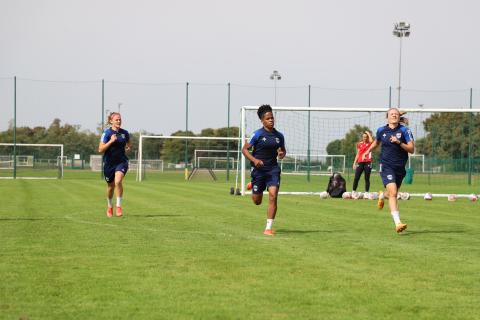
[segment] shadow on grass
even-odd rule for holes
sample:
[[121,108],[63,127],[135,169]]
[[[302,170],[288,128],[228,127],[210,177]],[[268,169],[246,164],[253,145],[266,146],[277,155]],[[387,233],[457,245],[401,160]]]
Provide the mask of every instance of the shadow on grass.
[[135,218],[158,218],[175,217],[185,217],[185,215],[173,214],[149,214],[141,215],[135,214],[137,215],[131,215],[128,217]]
[[295,230],[283,229],[279,229],[274,231],[278,234],[299,234],[318,233],[336,233],[343,232],[343,230]]
[[30,218],[24,217],[26,218],[20,217],[10,217],[6,218],[0,218],[0,221],[40,221],[47,220],[51,220],[53,219],[43,218]]
[[401,234],[403,236],[410,236],[426,234],[462,234],[467,232],[464,230],[410,230],[406,229],[408,230]]

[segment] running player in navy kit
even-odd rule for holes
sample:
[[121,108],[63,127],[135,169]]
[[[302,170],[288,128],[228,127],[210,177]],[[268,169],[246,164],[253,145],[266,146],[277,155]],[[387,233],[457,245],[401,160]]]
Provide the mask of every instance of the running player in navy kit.
[[128,160],[126,153],[132,148],[128,131],[121,128],[122,119],[120,113],[112,112],[108,117],[107,123],[111,126],[104,130],[99,145],[99,152],[103,154],[103,166],[104,176],[107,183],[107,200],[108,204],[107,213],[108,218],[113,216],[112,200],[115,189],[116,191],[117,198],[116,207],[116,216],[121,217],[122,215],[123,179],[128,170]]
[[[396,232],[399,233],[406,229],[407,225],[401,222],[398,206],[397,197],[397,193],[406,174],[405,166],[408,160],[408,153],[414,153],[414,141],[412,133],[407,127],[400,124],[400,111],[396,108],[390,108],[387,112],[387,116],[388,124],[378,129],[375,140],[365,153],[367,154],[381,143],[381,151],[380,158],[381,172],[380,172],[383,183],[386,189],[384,196],[388,198],[392,217],[394,221]],[[381,193],[378,202],[378,208],[382,209],[385,204]]]
[[[245,143],[242,149],[243,154],[251,163],[252,168],[251,171],[252,197],[253,202],[259,206],[262,202],[264,189],[267,189],[269,196],[269,202],[267,212],[267,222],[264,234],[273,236],[274,232],[272,228],[277,209],[277,200],[280,183],[280,175],[281,171],[276,158],[283,159],[286,153],[284,136],[274,128],[274,116],[270,105],[261,105],[257,111],[257,114],[262,123],[263,127],[254,132],[249,142]],[[253,152],[248,151],[253,147]]]

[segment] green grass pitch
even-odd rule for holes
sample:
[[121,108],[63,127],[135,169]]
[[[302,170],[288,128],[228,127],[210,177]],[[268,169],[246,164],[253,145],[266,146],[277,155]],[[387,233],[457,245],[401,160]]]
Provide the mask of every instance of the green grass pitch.
[[[429,202],[419,198],[400,202],[401,217],[409,226],[404,234],[396,235],[388,210],[378,211],[374,201],[333,199],[323,200],[316,196],[280,196],[275,238],[263,236],[266,205],[254,206],[249,197],[229,196],[230,183],[201,180],[182,182],[182,174],[153,177],[141,183],[134,182],[134,174],[129,174],[125,182],[124,218],[106,218],[105,184],[96,173],[72,172],[62,180],[0,180],[0,319],[330,319],[479,319],[480,308],[480,204],[461,199],[453,203],[439,198]],[[282,189],[301,190],[306,182],[285,176]],[[316,181],[319,191],[325,189],[326,180]],[[442,186],[435,186],[435,192],[442,191]]]

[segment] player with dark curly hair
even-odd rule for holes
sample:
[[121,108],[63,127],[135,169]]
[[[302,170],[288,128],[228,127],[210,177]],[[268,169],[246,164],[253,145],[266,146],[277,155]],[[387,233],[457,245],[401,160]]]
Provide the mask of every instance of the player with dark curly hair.
[[[268,105],[262,105],[257,109],[257,114],[263,126],[254,132],[249,141],[243,145],[242,153],[251,162],[251,175],[252,197],[253,202],[259,206],[262,202],[264,189],[268,190],[269,200],[267,212],[267,221],[264,235],[274,236],[274,232],[272,228],[277,210],[277,201],[280,184],[280,177],[281,171],[276,158],[283,159],[286,154],[284,135],[274,128],[274,118],[272,108]],[[252,153],[248,150],[253,149]]]

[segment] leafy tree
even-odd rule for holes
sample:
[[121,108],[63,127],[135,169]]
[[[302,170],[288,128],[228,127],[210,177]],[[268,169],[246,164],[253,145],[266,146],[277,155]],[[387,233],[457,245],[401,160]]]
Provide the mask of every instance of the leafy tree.
[[[80,126],[76,125],[71,125],[67,123],[62,125],[60,119],[54,119],[48,128],[42,127],[34,127],[33,129],[28,127],[21,127],[17,128],[17,143],[44,144],[64,144],[64,155],[71,158],[75,154],[79,154],[86,159],[89,155],[97,153],[98,141],[99,137],[93,133],[86,131],[80,131]],[[51,159],[59,155],[56,148],[53,152],[51,148],[22,147],[20,152],[26,155],[33,155],[38,159]],[[0,133],[0,141],[13,142],[13,128],[9,128],[8,130]]]
[[480,151],[478,147],[478,142],[480,138],[480,115],[476,114],[471,115],[463,113],[437,113],[432,115],[423,122],[424,129],[427,133],[425,138],[416,140],[416,153],[423,154],[440,159],[464,159],[469,157],[470,147],[471,147],[473,157],[480,157]]
[[331,141],[326,148],[327,154],[333,155],[337,154],[342,154],[343,146],[343,140],[339,139],[338,139]]
[[[161,150],[161,158],[166,161],[172,163],[177,163],[184,162],[185,150],[186,140],[180,139],[168,139],[164,141],[163,146]],[[173,133],[172,136],[194,136],[194,133],[190,131],[182,131],[180,130]],[[194,148],[193,144],[191,142],[187,144],[187,150],[188,156],[192,153]],[[187,160],[190,161],[190,158]]]
[[[227,150],[227,148],[232,151],[232,158],[238,147],[238,141],[212,140],[189,140],[187,150],[187,161],[192,163],[195,149],[212,150]],[[161,153],[161,157],[166,161],[173,163],[185,162],[185,140],[179,139],[169,139],[164,141],[164,144]],[[203,129],[197,136],[192,132],[178,131],[172,134],[174,136],[194,136],[217,137],[227,137],[227,133],[231,137],[238,137],[238,127],[231,127],[230,129],[226,128],[221,128],[217,129],[209,128]]]
[[346,155],[347,159],[354,159],[356,152],[356,144],[360,141],[362,136],[362,132],[371,131],[368,127],[359,125],[355,125],[352,129],[349,130],[343,139],[337,139],[332,141],[328,144],[326,150],[329,155],[335,154]]
[[[64,156],[73,157],[74,154],[80,154],[83,159],[88,159],[91,154],[98,154],[98,146],[101,132],[103,131],[102,126],[97,127],[96,134],[87,130],[82,131],[79,125],[63,124],[60,119],[54,119],[48,127],[17,127],[17,143],[29,143],[64,144]],[[185,153],[185,140],[179,139],[149,139],[143,146],[143,159],[163,159],[168,162],[179,163],[184,161]],[[188,161],[192,162],[193,154],[195,149],[204,149],[227,150],[228,147],[232,152],[231,156],[233,157],[238,147],[238,141],[210,140],[188,140]],[[209,128],[204,129],[196,136],[221,137],[238,137],[239,130],[237,126],[229,128],[221,128],[217,129]],[[58,152],[50,150],[46,148],[30,148],[22,147],[21,152],[26,155],[33,155],[37,158],[52,159],[58,156]],[[129,158],[133,159],[138,157],[138,144],[140,133],[130,133],[132,148]],[[13,126],[10,126],[6,131],[0,132],[0,142],[13,142]],[[177,131],[171,135],[178,136],[195,136],[194,132]],[[0,154],[11,154],[11,147],[1,147]],[[156,135],[148,132],[142,132],[143,135]]]

